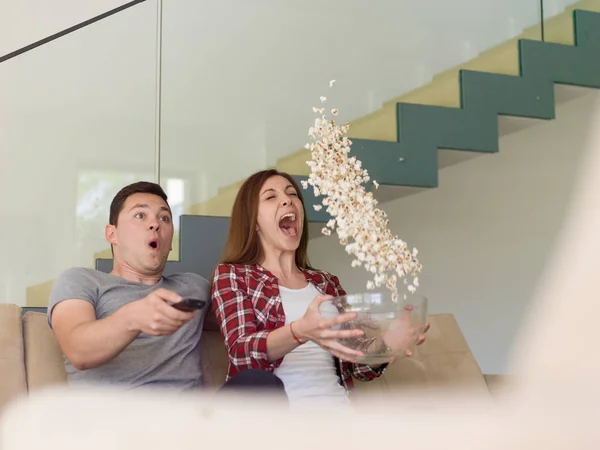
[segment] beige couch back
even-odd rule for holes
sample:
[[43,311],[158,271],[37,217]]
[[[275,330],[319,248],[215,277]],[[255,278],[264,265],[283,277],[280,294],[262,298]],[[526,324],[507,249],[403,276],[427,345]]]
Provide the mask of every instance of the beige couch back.
[[13,305],[0,305],[0,408],[11,396],[21,394],[27,392],[26,374],[25,370],[24,359],[23,327],[21,317],[21,309]]
[[[388,368],[383,377],[369,383],[355,382],[354,398],[358,400],[365,398],[385,398],[390,392],[416,386],[423,387],[458,386],[481,392],[485,395],[490,395],[485,380],[453,316],[449,314],[430,315],[431,328],[426,342],[418,348],[412,358],[401,358]],[[66,383],[66,377],[62,353],[47,323],[47,316],[43,313],[28,311],[23,315],[21,307],[0,303],[0,409],[11,397],[53,385]],[[203,336],[202,354],[204,382],[208,389],[217,389],[224,381],[227,369],[227,357],[222,338],[213,320],[206,320]]]

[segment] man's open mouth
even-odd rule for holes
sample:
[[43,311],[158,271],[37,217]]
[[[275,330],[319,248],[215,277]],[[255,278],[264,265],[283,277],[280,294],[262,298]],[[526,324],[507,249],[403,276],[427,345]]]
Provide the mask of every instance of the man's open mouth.
[[155,250],[158,250],[160,246],[159,243],[158,239],[153,239],[148,243],[149,247],[150,247]]
[[298,223],[296,220],[296,213],[287,213],[280,218],[279,223],[280,228],[286,236],[294,237],[298,235]]

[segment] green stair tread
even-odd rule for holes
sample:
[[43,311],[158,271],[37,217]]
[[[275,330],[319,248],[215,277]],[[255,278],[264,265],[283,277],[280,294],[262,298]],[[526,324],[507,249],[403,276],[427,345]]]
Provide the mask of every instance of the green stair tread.
[[[467,70],[460,71],[459,83],[461,106],[457,108],[405,103],[397,103],[397,143],[383,143],[375,140],[362,140],[352,146],[352,153],[363,161],[363,166],[382,184],[401,186],[418,186],[437,187],[437,176],[432,176],[433,168],[437,172],[436,151],[447,149],[488,153],[498,152],[499,145],[498,116],[510,116],[540,119],[554,119],[555,113],[554,84],[565,84],[587,87],[600,88],[600,13],[588,11],[574,10],[573,15],[575,46],[523,39],[518,42],[520,74],[515,76]],[[403,164],[396,164],[399,158],[403,158]],[[434,167],[425,166],[436,162]]]
[[[398,131],[399,141],[410,145],[411,153],[422,151],[421,147],[432,147],[436,152],[438,148],[492,153],[498,151],[498,130],[497,115],[494,111],[398,103],[397,108]],[[399,178],[394,184],[403,185]]]
[[[600,87],[600,48],[591,46],[576,47],[561,44],[545,43],[524,40],[520,42],[521,70],[521,76],[536,80],[550,80],[554,83],[596,88]],[[600,28],[600,22],[596,25]]]
[[466,110],[481,111],[494,111],[494,115],[505,115],[528,118],[551,119],[555,118],[555,111],[554,84],[549,80],[542,80],[498,74],[493,74],[471,71],[461,71],[461,103]]
[[597,49],[600,47],[600,24],[599,13],[595,13],[590,11],[578,10],[573,11],[574,37],[575,46],[580,48],[589,47]]

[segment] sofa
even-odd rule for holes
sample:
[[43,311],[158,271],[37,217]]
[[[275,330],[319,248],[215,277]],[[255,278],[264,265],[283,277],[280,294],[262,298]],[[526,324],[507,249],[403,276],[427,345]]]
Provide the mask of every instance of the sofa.
[[[392,392],[396,393],[413,387],[439,389],[458,388],[493,399],[495,394],[506,387],[504,377],[497,375],[483,375],[454,317],[450,314],[432,314],[429,319],[432,324],[426,342],[417,348],[413,356],[400,358],[378,379],[367,383],[356,381],[352,396],[353,401],[385,399]],[[47,323],[47,317],[44,312],[32,311],[13,304],[0,304],[0,410],[14,398],[49,387],[67,384],[61,351]],[[208,391],[214,391],[224,383],[227,366],[227,357],[222,338],[214,320],[206,320],[204,330],[202,344],[203,383]]]

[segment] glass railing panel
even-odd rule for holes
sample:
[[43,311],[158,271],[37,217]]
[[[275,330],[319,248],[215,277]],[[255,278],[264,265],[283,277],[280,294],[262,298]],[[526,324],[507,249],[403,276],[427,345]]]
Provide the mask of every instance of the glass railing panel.
[[45,306],[52,282],[64,269],[74,266],[94,267],[96,256],[111,254],[104,236],[110,202],[117,191],[127,183],[141,179],[153,181],[155,170],[155,130],[156,4],[147,2],[0,64],[0,188],[2,252],[0,259],[0,301],[30,306]]
[[[314,120],[313,106],[319,106],[319,96],[326,95],[331,106],[340,109],[339,120],[351,120],[351,136],[383,140],[396,140],[395,103],[399,101],[459,107],[458,67],[517,75],[519,69],[516,37],[540,38],[540,9],[538,0],[473,0],[416,2],[340,0],[325,2],[222,1],[214,3],[208,8],[201,2],[181,0],[177,2],[165,2],[163,30],[163,99],[161,168],[180,172],[189,182],[189,196],[183,202],[185,211],[196,214],[228,215],[238,183],[253,172],[274,165],[296,174],[307,174],[307,152],[302,153],[308,129]],[[327,85],[332,78],[337,80],[332,91]]]

